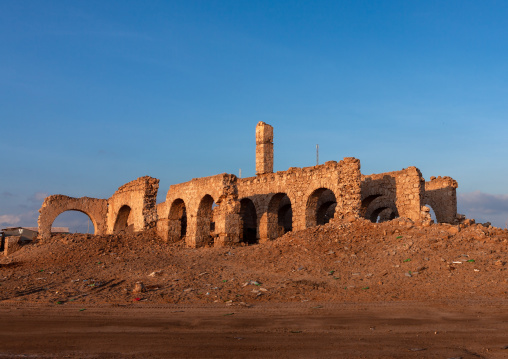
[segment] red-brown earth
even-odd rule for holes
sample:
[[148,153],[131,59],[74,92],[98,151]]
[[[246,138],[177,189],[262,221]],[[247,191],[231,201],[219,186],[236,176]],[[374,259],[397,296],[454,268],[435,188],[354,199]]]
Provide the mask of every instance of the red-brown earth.
[[[508,358],[508,288],[507,261],[508,231],[483,225],[457,226],[445,225],[415,226],[402,218],[389,222],[376,224],[363,220],[338,222],[287,234],[271,242],[247,246],[220,248],[210,247],[195,249],[185,247],[183,243],[164,243],[151,231],[133,235],[96,236],[80,234],[54,236],[50,239],[25,246],[19,251],[0,260],[0,357],[162,357],[363,357]],[[142,282],[146,291],[133,293],[137,282]]]

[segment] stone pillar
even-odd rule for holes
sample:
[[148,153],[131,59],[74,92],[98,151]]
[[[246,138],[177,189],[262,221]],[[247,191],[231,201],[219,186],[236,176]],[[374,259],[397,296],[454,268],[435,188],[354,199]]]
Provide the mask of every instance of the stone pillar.
[[240,214],[240,203],[237,198],[230,196],[226,198],[221,198],[221,201],[214,211],[215,229],[215,233],[214,246],[218,247],[240,243],[240,231],[241,227],[240,223],[241,219]]
[[159,218],[156,225],[157,235],[162,239],[167,242],[169,239],[169,228],[170,224],[168,219],[163,219]]
[[258,229],[259,243],[263,243],[268,241],[270,240],[269,235],[269,218],[268,220],[269,214],[267,210],[266,210],[259,215],[259,222]]
[[157,217],[156,201],[159,184],[159,179],[154,178],[147,176],[143,177],[145,184],[144,192],[143,197],[143,205],[142,212],[144,221],[144,225],[143,229],[147,229],[156,227],[157,221],[158,215]]
[[405,217],[410,219],[413,221],[419,221],[421,218],[421,210],[422,202],[425,192],[425,182],[421,174],[420,170],[413,166],[404,170],[403,174],[396,177],[396,205],[400,217]]
[[259,122],[256,127],[256,174],[260,175],[268,173],[273,173],[273,127],[263,122]]
[[360,162],[358,159],[351,157],[347,157],[339,162],[339,174],[337,190],[335,194],[337,203],[335,211],[334,220],[337,220],[347,218],[357,218],[360,216],[361,200],[361,181]]
[[197,216],[190,214],[193,212],[188,212],[189,214],[187,220],[187,234],[185,240],[187,246],[192,248],[196,248],[201,247],[207,244],[208,240],[207,238],[203,238],[203,236],[198,236],[197,229],[198,224],[197,223]]
[[223,175],[222,184],[223,188],[222,195],[216,200],[217,206],[214,210],[213,218],[215,223],[215,231],[214,246],[220,247],[221,246],[236,244],[240,242],[241,234],[241,218],[240,213],[241,205],[238,197],[237,178],[233,175]]

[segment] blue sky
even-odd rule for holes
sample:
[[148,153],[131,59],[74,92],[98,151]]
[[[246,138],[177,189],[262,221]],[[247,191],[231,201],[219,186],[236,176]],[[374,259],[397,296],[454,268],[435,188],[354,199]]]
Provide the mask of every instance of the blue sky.
[[[504,227],[508,219],[508,174],[506,141],[508,106],[508,1],[73,1],[4,1],[0,2],[0,129],[2,136],[0,191],[0,225],[36,225],[37,211],[45,195],[60,193],[72,196],[108,197],[121,185],[146,174],[160,179],[161,200],[171,184],[224,172],[237,174],[240,167],[244,177],[255,175],[254,128],[259,120],[275,126],[275,170],[314,165],[316,143],[320,144],[320,160],[339,160],[348,155],[360,158],[364,174],[398,170],[413,165],[420,168],[425,178],[447,174],[459,182],[459,213]],[[54,224],[73,224],[70,218]]]

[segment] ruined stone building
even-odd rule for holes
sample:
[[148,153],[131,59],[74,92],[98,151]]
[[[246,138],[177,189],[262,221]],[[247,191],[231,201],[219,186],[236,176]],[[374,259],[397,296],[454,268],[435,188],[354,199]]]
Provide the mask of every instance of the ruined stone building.
[[416,223],[430,224],[429,206],[434,212],[438,223],[454,223],[458,222],[456,192],[457,182],[449,177],[431,177],[430,181],[425,181],[420,171],[415,167],[379,174],[365,175],[360,172],[360,160],[349,157],[337,162],[333,160],[317,166],[300,168],[292,167],[285,171],[273,172],[273,127],[260,121],[256,128],[256,177],[239,178],[231,174],[222,174],[201,178],[196,178],[184,183],[171,185],[163,203],[156,204],[159,180],[146,176],[123,185],[109,199],[75,198],[62,195],[53,195],[46,198],[39,212],[39,236],[46,238],[50,237],[52,223],[58,215],[65,211],[72,210],[83,212],[91,218],[97,235],[140,231],[155,227],[159,236],[169,242],[184,240],[190,247],[199,247],[212,244],[218,246],[242,242],[249,243],[262,242],[274,239],[289,231],[302,229],[342,219],[366,218],[374,222],[391,220],[397,217],[406,217]]

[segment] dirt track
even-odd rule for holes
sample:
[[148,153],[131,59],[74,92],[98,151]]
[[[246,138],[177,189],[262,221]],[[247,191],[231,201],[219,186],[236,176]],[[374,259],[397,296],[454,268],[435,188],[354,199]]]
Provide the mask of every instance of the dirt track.
[[213,306],[166,306],[157,308],[141,306],[128,308],[94,307],[83,311],[76,305],[59,308],[42,306],[17,308],[0,306],[0,315],[3,324],[0,328],[0,358],[21,357],[56,358],[225,358],[319,358],[504,358],[508,356],[508,308],[507,303],[469,303],[433,305],[407,302],[403,303],[351,304],[324,303],[292,304],[264,304],[251,308],[228,308]]
[[[165,244],[149,232],[131,236],[99,236],[76,235],[59,236],[26,247],[9,257],[0,260],[0,311],[3,325],[0,329],[0,358],[19,353],[61,357],[151,357],[384,357],[508,357],[508,350],[500,349],[508,344],[507,295],[508,291],[507,256],[508,231],[476,225],[460,228],[444,225],[416,227],[400,218],[390,223],[374,224],[363,220],[330,224],[288,234],[270,243],[234,248],[185,248],[182,243]],[[135,282],[144,282],[147,292],[133,293]]]

